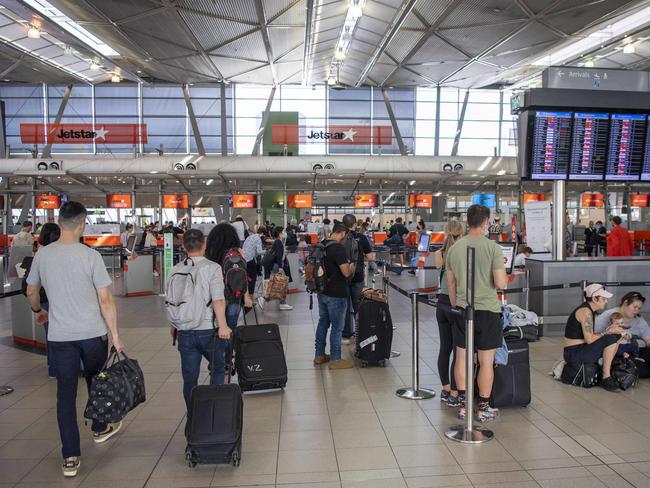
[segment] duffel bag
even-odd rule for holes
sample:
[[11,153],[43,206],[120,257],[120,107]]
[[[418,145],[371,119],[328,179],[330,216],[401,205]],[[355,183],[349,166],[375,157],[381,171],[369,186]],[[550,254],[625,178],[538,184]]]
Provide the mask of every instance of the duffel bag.
[[124,352],[118,353],[113,346],[106,362],[101,370],[92,378],[88,401],[84,413],[84,417],[90,420],[96,420],[100,422],[109,423],[119,422],[132,410],[146,399],[144,380],[142,370],[136,360],[128,358]]
[[524,339],[529,342],[535,342],[539,340],[538,332],[539,334],[538,326],[534,325],[527,325],[523,326],[509,326],[504,329],[503,334],[504,338],[511,339]]
[[634,360],[631,358],[615,357],[612,363],[611,373],[622,390],[625,390],[636,387],[639,381],[639,372]]
[[561,379],[563,383],[577,386],[581,386],[585,388],[590,388],[597,385],[599,381],[599,365],[596,363],[566,363],[562,371]]
[[266,294],[265,298],[268,300],[285,300],[288,292],[289,281],[289,277],[280,272],[271,274],[270,278],[267,283]]
[[387,295],[383,291],[383,290],[371,288],[364,288],[362,291],[362,298],[369,300],[387,303]]

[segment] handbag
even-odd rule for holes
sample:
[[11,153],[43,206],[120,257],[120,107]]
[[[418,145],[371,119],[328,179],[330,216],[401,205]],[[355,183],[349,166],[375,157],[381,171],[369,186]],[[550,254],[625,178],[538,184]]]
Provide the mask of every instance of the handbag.
[[621,389],[625,390],[636,387],[639,381],[639,372],[634,360],[632,358],[616,357],[612,363],[611,373]]
[[581,386],[585,388],[590,388],[597,385],[599,381],[599,365],[596,363],[566,363],[562,371],[561,379],[563,383],[577,386]]
[[509,338],[520,339],[524,339],[530,342],[534,342],[539,341],[538,332],[538,327],[535,325],[526,325],[522,326],[510,326],[506,327],[503,331],[503,336]]
[[288,292],[289,278],[282,272],[271,274],[271,275],[266,288],[266,300],[278,300],[282,301],[285,300]]
[[270,269],[276,259],[277,255],[277,253],[276,252],[271,250],[262,257],[261,263],[264,269]]
[[127,357],[124,352],[118,353],[113,346],[106,362],[100,371],[92,378],[88,401],[84,413],[86,419],[107,423],[113,423],[121,421],[126,415],[138,405],[146,400],[144,380],[142,371],[137,361]]

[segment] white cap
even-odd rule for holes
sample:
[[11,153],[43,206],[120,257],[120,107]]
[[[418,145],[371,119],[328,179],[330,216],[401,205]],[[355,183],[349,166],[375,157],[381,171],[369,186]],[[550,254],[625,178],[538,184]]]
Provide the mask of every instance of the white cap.
[[600,296],[609,299],[614,295],[606,290],[605,289],[603,284],[593,283],[585,288],[585,296],[588,298],[594,298]]

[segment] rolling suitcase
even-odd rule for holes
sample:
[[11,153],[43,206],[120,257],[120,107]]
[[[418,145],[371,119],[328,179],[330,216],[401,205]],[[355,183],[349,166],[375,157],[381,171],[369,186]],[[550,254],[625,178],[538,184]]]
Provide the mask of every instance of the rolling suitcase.
[[362,367],[369,365],[375,365],[386,366],[386,361],[390,358],[393,333],[393,326],[389,308],[387,302],[366,298],[362,298],[360,302],[359,309],[358,318],[356,322],[356,349],[355,354],[361,362]]
[[235,337],[235,365],[238,376],[238,382],[243,392],[248,391],[281,388],[285,388],[287,381],[287,368],[283,346],[278,325],[274,324],[264,324],[260,325],[249,325],[238,328]]
[[528,342],[524,339],[518,339],[516,340],[506,340],[508,351],[508,365],[495,365],[493,389],[490,404],[494,408],[500,408],[506,406],[527,406],[531,400],[530,374],[529,357],[529,349]]
[[223,385],[198,385],[192,389],[190,397],[190,406],[187,413],[185,432],[187,442],[186,453],[186,458],[190,467],[194,467],[198,464],[231,464],[238,467],[241,459],[241,452],[243,421],[243,404],[241,388],[236,384],[225,384]]

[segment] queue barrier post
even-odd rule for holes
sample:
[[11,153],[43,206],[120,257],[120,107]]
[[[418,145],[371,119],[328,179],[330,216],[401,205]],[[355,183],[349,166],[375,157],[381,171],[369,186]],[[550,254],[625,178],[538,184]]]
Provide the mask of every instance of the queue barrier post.
[[466,388],[465,403],[466,407],[465,424],[457,425],[451,427],[445,432],[445,436],[450,439],[459,442],[469,444],[481,444],[493,439],[494,435],[492,431],[483,427],[474,425],[474,335],[474,283],[475,271],[474,267],[475,259],[475,248],[468,246],[467,255],[467,306],[465,311],[466,329]]
[[411,293],[410,295],[412,318],[412,388],[401,388],[396,391],[396,395],[403,398],[415,400],[429,399],[435,397],[435,391],[425,388],[420,388],[419,381],[419,321],[418,298],[417,293]]
[[525,310],[529,310],[530,291],[529,286],[530,288],[530,270],[526,268],[525,273],[524,298],[524,302],[523,302]]
[[[388,285],[388,277],[386,273],[386,263],[383,263],[382,270],[382,289],[386,296],[388,301],[389,286]],[[399,351],[391,350],[390,357],[393,358],[401,357],[401,353]],[[397,326],[393,325],[393,330],[396,330]]]

